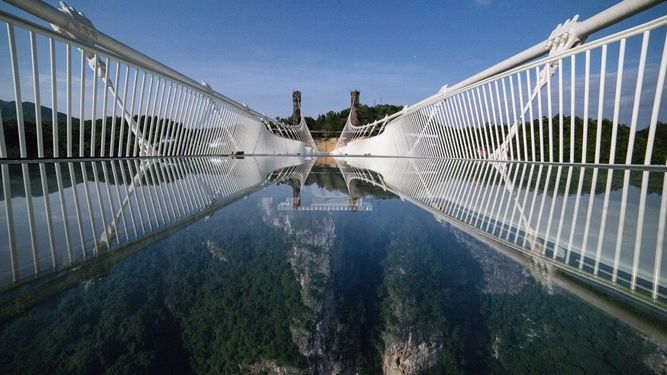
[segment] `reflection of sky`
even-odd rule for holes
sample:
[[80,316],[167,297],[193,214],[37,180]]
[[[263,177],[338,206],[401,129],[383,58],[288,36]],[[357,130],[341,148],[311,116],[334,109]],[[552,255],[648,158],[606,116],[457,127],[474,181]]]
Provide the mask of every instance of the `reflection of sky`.
[[[348,261],[365,251],[379,254],[386,249],[378,247],[401,232],[397,228],[416,233],[438,250],[452,257],[475,255],[483,250],[476,241],[456,241],[458,229],[481,238],[465,224],[461,230],[435,221],[456,221],[457,217],[446,212],[439,203],[453,190],[488,198],[509,191],[503,182],[484,184],[472,182],[470,169],[461,168],[458,175],[447,174],[442,161],[409,159],[367,158],[338,159],[341,170],[330,169],[322,179],[309,179],[310,185],[302,185],[300,189],[302,205],[329,200],[342,203],[350,198],[345,191],[328,190],[316,183],[354,179],[359,192],[372,201],[373,210],[365,212],[344,212],[280,211],[278,205],[294,195],[289,182],[306,181],[306,174],[315,162],[311,159],[247,157],[243,159],[221,158],[176,159],[160,163],[165,176],[178,170],[187,171],[184,177],[172,182],[129,189],[130,176],[122,183],[123,162],[106,163],[107,173],[100,162],[87,163],[88,178],[93,179],[93,166],[113,180],[111,166],[115,165],[119,184],[90,181],[63,190],[74,260],[94,259],[93,238],[99,238],[105,225],[109,226],[111,212],[119,214],[119,202],[129,194],[131,198],[117,220],[121,249],[129,249],[132,242],[180,235],[191,230],[198,231],[222,250],[230,230],[215,230],[231,221],[257,228],[252,236],[263,236],[259,222],[284,228],[289,240],[296,241],[297,233],[309,244],[317,238],[323,222],[328,222],[334,241],[347,251]],[[566,198],[561,194],[528,191],[518,183],[513,187],[527,216],[531,202],[545,200],[543,215],[534,214],[527,220],[543,237],[547,231],[552,242],[560,227],[565,239],[573,228],[574,240],[571,250],[575,255],[581,252],[586,209],[590,198],[594,199],[588,247],[589,255],[596,250],[603,208],[603,193],[590,196],[589,191],[583,192],[574,227],[574,197],[569,194],[565,211],[561,211]],[[20,196],[23,177],[20,165],[10,165],[12,203],[19,271],[22,279],[34,274],[33,256],[38,258],[42,276],[52,271],[44,197],[38,195],[39,177],[34,166],[30,169],[33,191],[32,206],[38,252],[33,255],[30,244],[27,199]],[[639,261],[639,278],[652,280],[657,226],[661,196],[651,192],[647,197]],[[628,204],[620,256],[620,270],[629,272],[634,257],[639,189],[631,185],[628,189]],[[621,190],[610,192],[604,240],[600,242],[602,265],[612,265],[618,224]],[[58,191],[49,194],[56,260],[65,268],[69,265]],[[0,287],[10,284],[12,275],[8,244],[6,206],[2,199],[0,208]],[[382,199],[373,199],[369,183],[360,183],[350,162],[374,168],[374,175],[381,175],[388,191],[401,195],[404,199],[383,194]],[[502,220],[503,213],[491,209],[468,210],[481,217]],[[48,186],[56,187],[53,165],[46,163]],[[660,284],[667,285],[667,262],[662,262]],[[265,185],[268,176],[284,176],[280,184]],[[173,218],[164,226],[158,225],[162,211]],[[512,271],[501,267],[492,272],[498,280],[504,280],[501,273]],[[78,170],[83,163],[60,163],[64,171],[72,164]],[[487,266],[500,260],[489,257],[481,262]],[[155,198],[158,209],[144,202],[151,197]],[[86,245],[85,255],[80,246],[80,233]],[[73,195],[78,194],[79,221]],[[113,239],[111,252],[121,250]],[[570,187],[571,195],[576,189],[576,177]],[[225,203],[211,211],[212,202]],[[518,215],[512,219],[516,228],[520,221]],[[197,220],[178,226],[194,216]],[[509,215],[517,205],[509,204]],[[567,247],[567,241],[561,240],[560,247]],[[156,226],[152,232],[148,227],[149,222]],[[528,274],[517,267],[513,272]],[[453,246],[459,246],[467,251],[463,253]],[[114,206],[109,206],[109,194]],[[252,241],[251,235],[242,241]],[[412,251],[423,250],[418,245]],[[464,205],[464,197],[457,202]],[[165,240],[156,247],[165,246]]]

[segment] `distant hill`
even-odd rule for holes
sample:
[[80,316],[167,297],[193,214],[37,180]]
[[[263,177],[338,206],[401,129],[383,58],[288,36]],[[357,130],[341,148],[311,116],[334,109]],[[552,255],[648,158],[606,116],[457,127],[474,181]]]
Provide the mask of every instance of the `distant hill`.
[[[0,109],[3,121],[16,120],[16,101],[6,101],[0,100]],[[35,104],[32,102],[23,102],[22,105],[24,117],[24,121],[35,123],[36,121]],[[43,124],[51,124],[52,120],[52,109],[41,105],[41,113]],[[63,113],[58,112],[58,123],[66,121],[67,115]]]

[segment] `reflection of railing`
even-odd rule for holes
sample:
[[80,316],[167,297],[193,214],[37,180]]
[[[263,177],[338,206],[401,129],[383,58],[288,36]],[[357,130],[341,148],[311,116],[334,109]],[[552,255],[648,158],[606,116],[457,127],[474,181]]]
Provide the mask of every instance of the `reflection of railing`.
[[[550,162],[663,165],[665,161],[654,150],[656,132],[667,132],[666,125],[659,125],[664,88],[667,57],[664,34],[667,16],[595,41],[579,45],[589,35],[659,2],[660,1],[625,1],[585,21],[577,22],[576,18],[558,27],[547,40],[453,87],[444,87],[439,93],[384,119],[362,126],[346,125],[335,153],[498,160],[512,160]],[[545,59],[530,61],[546,54]]]
[[[594,176],[601,174],[612,180],[614,174],[621,175],[620,171],[610,168],[563,165],[537,165],[526,163],[507,163],[438,159],[350,158],[341,163],[341,170],[346,179],[359,178],[388,190],[433,212],[437,218],[446,220],[528,255],[539,263],[548,264],[614,289],[667,311],[667,262],[663,262],[665,223],[667,216],[667,191],[664,170],[653,171],[640,168],[632,173],[632,184],[616,179],[613,189],[625,192],[626,201],[609,200],[611,186],[598,186]],[[651,194],[648,203],[637,185],[646,172],[657,194]],[[368,177],[378,173],[383,178],[362,178],[359,170],[368,169],[364,174]]]
[[354,166],[336,159],[336,162],[340,171],[341,171],[347,187],[349,193],[352,189],[352,185],[353,181],[357,180],[381,187],[386,190],[385,184],[382,175],[374,171],[368,169],[358,168],[354,167]]
[[[13,88],[0,88],[0,92],[12,92],[15,125],[0,117],[0,158],[56,157],[135,156],[144,155],[157,156],[229,154],[240,151],[259,154],[286,153],[302,153],[309,140],[304,132],[276,121],[214,91],[206,84],[200,84],[96,30],[90,21],[73,8],[64,6],[58,10],[38,0],[6,1],[51,23],[56,32],[0,11],[0,23],[6,23],[8,59]],[[26,118],[31,111],[23,108],[29,102],[34,103],[34,118]],[[34,138],[28,131],[33,127],[28,122],[36,123]],[[43,117],[42,104],[51,108]],[[32,72],[29,78],[19,73],[25,70]],[[30,56],[21,56],[23,50],[30,50]],[[9,126],[15,126],[16,130],[9,131]],[[46,61],[49,71],[43,70]],[[36,154],[30,154],[36,145]]]
[[[5,230],[0,231],[0,254],[6,254],[7,259],[0,259],[1,285],[12,285],[22,280],[48,274],[52,271],[66,268],[105,253],[112,252],[167,232],[194,217],[269,184],[300,176],[311,167],[313,162],[294,157],[279,158],[247,158],[243,159],[221,158],[175,158],[63,162],[57,163],[1,164],[4,199],[2,203],[5,215],[0,218],[0,222]],[[32,169],[40,169],[40,188],[34,189],[30,177]],[[27,228],[25,236],[16,236],[17,228]]]

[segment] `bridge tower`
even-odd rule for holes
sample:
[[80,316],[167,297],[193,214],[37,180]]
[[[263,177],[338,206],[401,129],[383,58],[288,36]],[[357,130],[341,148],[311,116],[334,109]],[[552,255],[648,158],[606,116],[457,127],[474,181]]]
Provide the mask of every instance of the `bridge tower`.
[[301,92],[297,90],[295,90],[292,95],[293,101],[292,125],[298,125],[300,124],[301,116]]
[[357,90],[353,90],[350,94],[351,98],[350,121],[352,125],[357,126],[358,126],[359,122],[358,112],[359,110],[359,104],[360,92]]

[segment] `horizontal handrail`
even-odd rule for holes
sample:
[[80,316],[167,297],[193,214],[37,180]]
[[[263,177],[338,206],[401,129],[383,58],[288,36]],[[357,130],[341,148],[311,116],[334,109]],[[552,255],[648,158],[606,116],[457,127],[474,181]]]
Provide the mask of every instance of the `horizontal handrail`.
[[[583,21],[577,22],[575,28],[576,34],[571,36],[582,42],[590,35],[612,25],[665,1],[666,0],[625,0]],[[549,39],[547,39],[471,77],[452,86],[452,90],[464,87],[518,66],[548,53],[549,51],[548,45]]]

